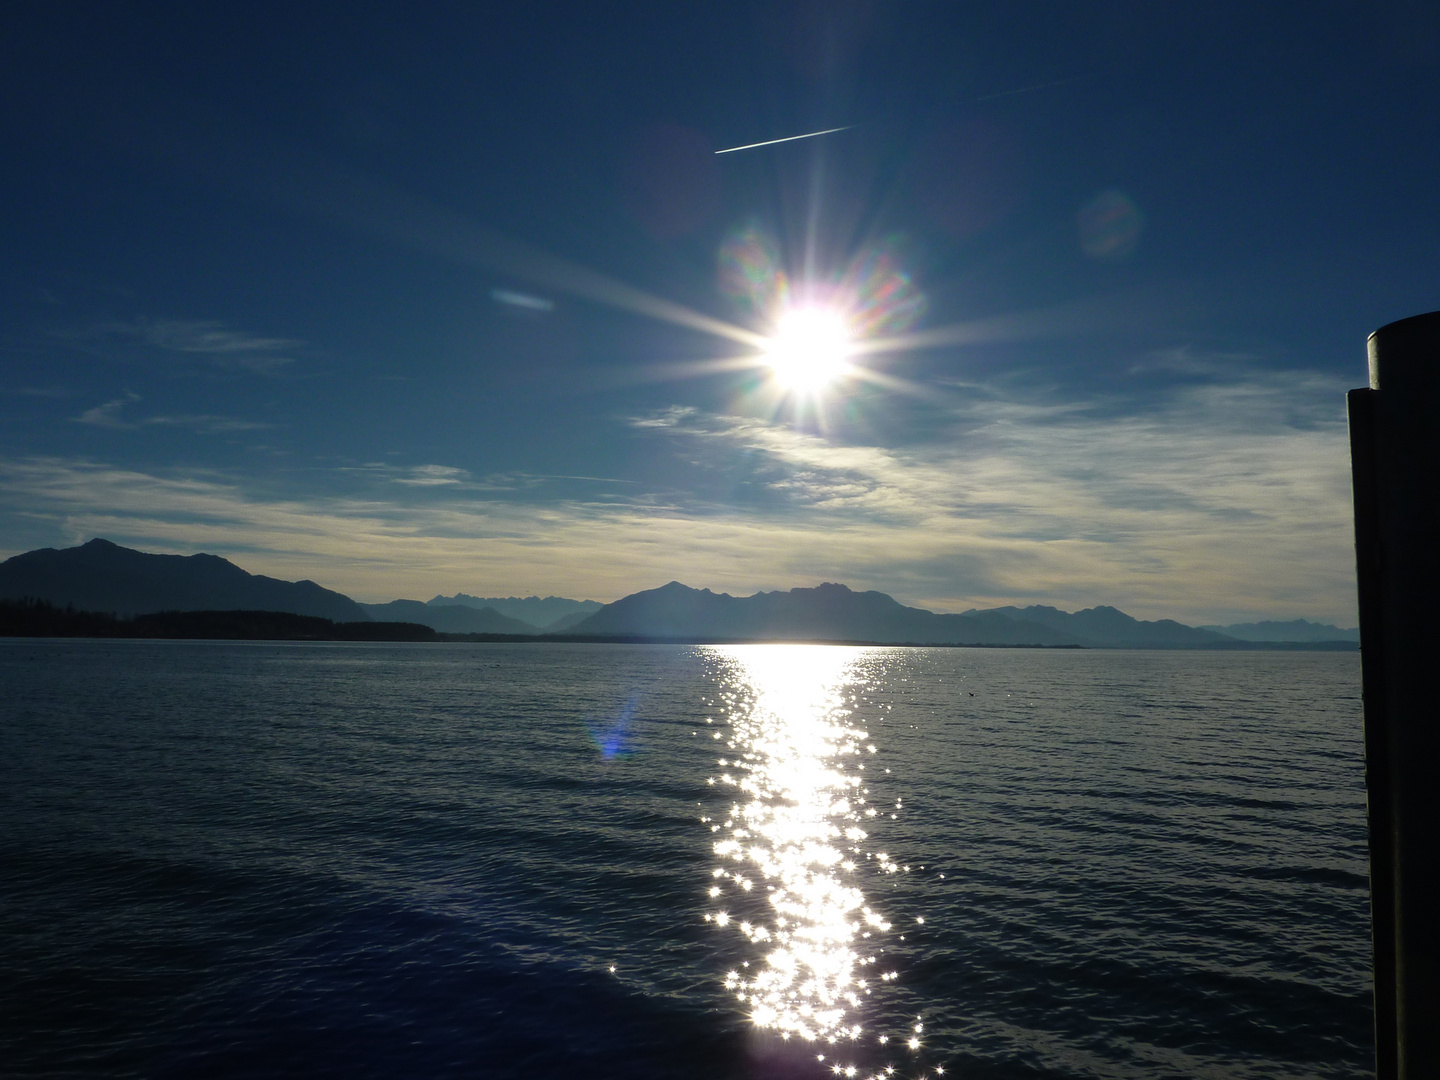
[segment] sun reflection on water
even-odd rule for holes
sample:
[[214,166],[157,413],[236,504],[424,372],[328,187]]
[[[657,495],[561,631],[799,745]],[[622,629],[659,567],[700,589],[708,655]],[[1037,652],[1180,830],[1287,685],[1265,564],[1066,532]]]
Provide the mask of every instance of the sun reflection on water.
[[866,898],[857,881],[857,867],[866,862],[888,874],[900,869],[883,853],[866,851],[864,822],[878,812],[870,804],[865,760],[877,751],[847,702],[844,691],[862,678],[853,665],[862,650],[806,645],[763,645],[713,648],[730,677],[723,701],[730,730],[717,730],[725,749],[711,782],[734,789],[733,801],[722,820],[703,819],[716,834],[708,922],[735,929],[757,948],[753,960],[726,974],[725,984],[747,1008],[754,1023],[789,1038],[836,1043],[862,1038],[861,1006],[875,988],[896,976],[883,970],[880,941],[892,925]]

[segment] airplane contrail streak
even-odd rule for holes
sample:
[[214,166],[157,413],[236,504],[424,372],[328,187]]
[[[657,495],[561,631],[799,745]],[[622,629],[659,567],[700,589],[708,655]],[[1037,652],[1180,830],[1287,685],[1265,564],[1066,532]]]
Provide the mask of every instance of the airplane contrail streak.
[[815,137],[852,129],[855,125],[846,126],[760,142],[715,151],[716,155],[729,153]]
[[1081,80],[1084,76],[1044,83],[986,95],[972,99],[973,102],[982,102],[1070,84]]

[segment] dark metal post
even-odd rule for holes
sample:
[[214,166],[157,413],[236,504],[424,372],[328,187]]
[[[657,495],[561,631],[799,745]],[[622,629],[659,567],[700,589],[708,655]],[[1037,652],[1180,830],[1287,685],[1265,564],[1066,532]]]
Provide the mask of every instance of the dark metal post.
[[1377,1080],[1419,1080],[1440,1077],[1440,435],[1440,311],[1389,324],[1369,336],[1370,387],[1348,393],[1358,571],[1370,857]]

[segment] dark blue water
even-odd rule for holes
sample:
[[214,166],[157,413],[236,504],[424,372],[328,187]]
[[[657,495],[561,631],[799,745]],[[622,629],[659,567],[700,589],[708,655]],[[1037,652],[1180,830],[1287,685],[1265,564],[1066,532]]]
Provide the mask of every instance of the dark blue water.
[[848,1075],[999,1077],[1357,1077],[1371,1074],[1367,894],[1358,657],[1354,654],[456,645],[7,641],[0,649],[0,1071],[15,1077],[789,1077]]

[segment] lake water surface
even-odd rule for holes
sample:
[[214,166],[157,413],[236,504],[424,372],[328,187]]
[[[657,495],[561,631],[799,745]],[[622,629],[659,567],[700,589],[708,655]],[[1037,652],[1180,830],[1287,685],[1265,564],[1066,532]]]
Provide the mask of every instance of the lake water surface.
[[12,1077],[716,1077],[1359,1077],[1372,1075],[1367,882],[1358,654],[1149,652],[739,646],[411,645],[2,640],[0,654],[0,1058]]

